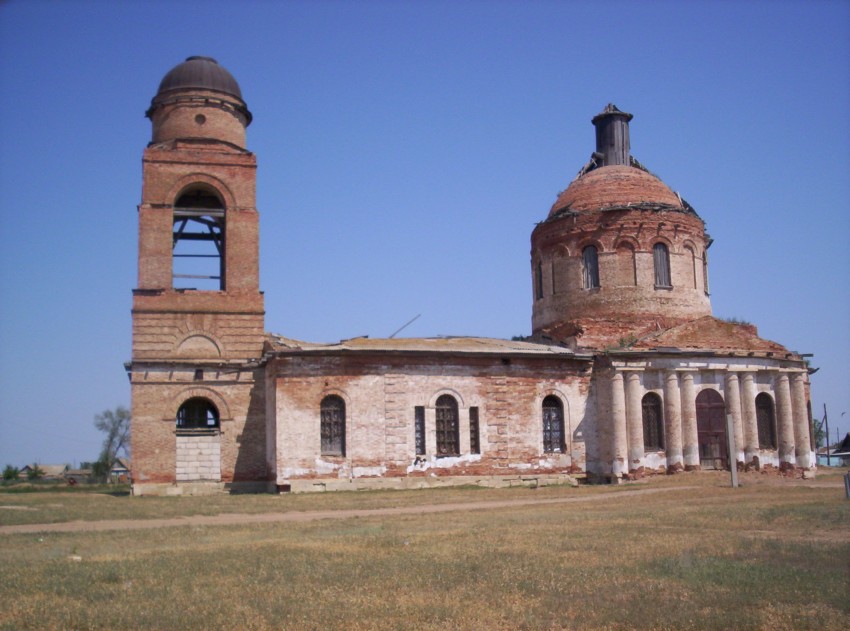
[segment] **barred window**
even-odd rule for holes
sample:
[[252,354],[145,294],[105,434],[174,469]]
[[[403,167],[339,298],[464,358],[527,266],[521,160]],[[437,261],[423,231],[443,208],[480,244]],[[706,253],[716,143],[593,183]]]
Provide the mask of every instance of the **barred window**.
[[321,424],[321,455],[345,456],[345,403],[342,398],[336,395],[329,395],[322,400],[320,408]]
[[600,282],[598,264],[598,250],[594,245],[588,245],[582,251],[582,256],[583,288],[588,289],[600,287]]
[[669,253],[667,245],[663,243],[656,243],[653,247],[653,254],[655,278],[655,286],[661,288],[667,288],[672,287],[671,278]]
[[470,452],[473,454],[480,454],[479,415],[479,411],[478,407],[469,407],[469,414],[470,440]]
[[425,410],[424,406],[415,406],[414,411],[415,450],[417,455],[424,455],[426,452],[425,429]]
[[436,433],[437,455],[459,455],[458,406],[456,400],[451,395],[442,395],[437,399],[436,406]]
[[661,398],[656,393],[647,393],[642,400],[642,417],[644,440],[644,451],[658,451],[664,449],[664,430]]
[[776,434],[776,429],[774,409],[774,402],[770,395],[766,393],[761,393],[756,396],[756,411],[759,447],[763,449],[776,449],[777,445]]
[[219,413],[215,406],[208,400],[202,397],[195,397],[188,400],[181,405],[177,413],[176,422],[177,428],[182,429],[213,429],[219,427]]
[[564,416],[562,403],[557,397],[550,395],[545,398],[542,405],[543,419],[543,440],[544,452],[549,453],[562,453],[565,451],[564,430]]

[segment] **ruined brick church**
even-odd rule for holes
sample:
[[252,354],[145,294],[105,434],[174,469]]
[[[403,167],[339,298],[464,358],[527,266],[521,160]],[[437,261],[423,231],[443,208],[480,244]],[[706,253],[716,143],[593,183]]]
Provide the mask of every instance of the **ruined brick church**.
[[205,493],[222,489],[267,491],[421,487],[461,482],[489,485],[542,484],[584,478],[602,480],[695,469],[741,467],[813,470],[808,371],[804,357],[758,335],[754,326],[713,318],[709,296],[707,251],[712,242],[697,211],[630,155],[629,114],[609,105],[593,119],[597,144],[588,161],[532,232],[530,262],[532,335],[522,341],[471,337],[350,339],[334,343],[309,343],[266,332],[259,269],[259,215],[255,202],[256,158],[245,142],[252,116],[232,75],[210,57],[191,57],[165,74],[147,112],[153,136],[143,155],[143,190],[138,212],[138,287],[132,291],[132,360],[127,364],[132,396],[132,475],[135,494]]

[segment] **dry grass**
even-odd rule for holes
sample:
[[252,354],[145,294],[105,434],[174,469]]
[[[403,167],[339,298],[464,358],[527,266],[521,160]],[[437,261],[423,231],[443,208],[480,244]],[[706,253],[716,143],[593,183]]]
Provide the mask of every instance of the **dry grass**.
[[[648,485],[503,491],[461,489],[404,493],[327,494],[323,496],[170,498],[150,502],[133,498],[62,498],[66,505],[52,512],[42,496],[32,498],[36,511],[9,510],[13,514],[72,515],[100,500],[110,506],[109,517],[141,518],[228,511],[234,513],[398,506],[434,503],[468,503],[486,499],[583,498],[594,500],[490,510],[462,510],[434,515],[404,515],[277,524],[165,528],[157,530],[6,535],[0,539],[0,628],[299,629],[587,629],[672,628],[680,629],[845,628],[850,610],[850,506],[836,477],[822,476],[814,483],[745,475],[743,489],[726,489],[728,478],[710,473],[652,480]],[[636,488],[666,488],[665,492],[638,496],[621,493]],[[0,493],[0,506],[11,498]]]

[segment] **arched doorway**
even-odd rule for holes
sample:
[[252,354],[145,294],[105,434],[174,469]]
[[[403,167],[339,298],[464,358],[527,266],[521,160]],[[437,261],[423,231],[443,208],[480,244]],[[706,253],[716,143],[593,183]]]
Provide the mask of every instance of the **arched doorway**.
[[722,397],[716,390],[708,389],[700,392],[696,399],[696,407],[700,464],[703,469],[727,469],[729,464],[727,445],[725,417],[725,405]]
[[176,420],[176,465],[175,478],[177,482],[221,482],[221,472],[220,416],[219,411],[211,401],[204,397],[192,397],[184,402],[177,411]]

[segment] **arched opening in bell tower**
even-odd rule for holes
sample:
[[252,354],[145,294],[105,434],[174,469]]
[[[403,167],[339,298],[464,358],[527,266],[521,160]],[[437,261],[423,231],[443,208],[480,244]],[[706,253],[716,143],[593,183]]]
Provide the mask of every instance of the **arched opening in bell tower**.
[[178,197],[173,206],[173,244],[172,253],[173,265],[172,269],[173,287],[177,289],[215,290],[221,291],[225,290],[225,210],[224,205],[217,191],[208,185],[198,184],[185,189]]

